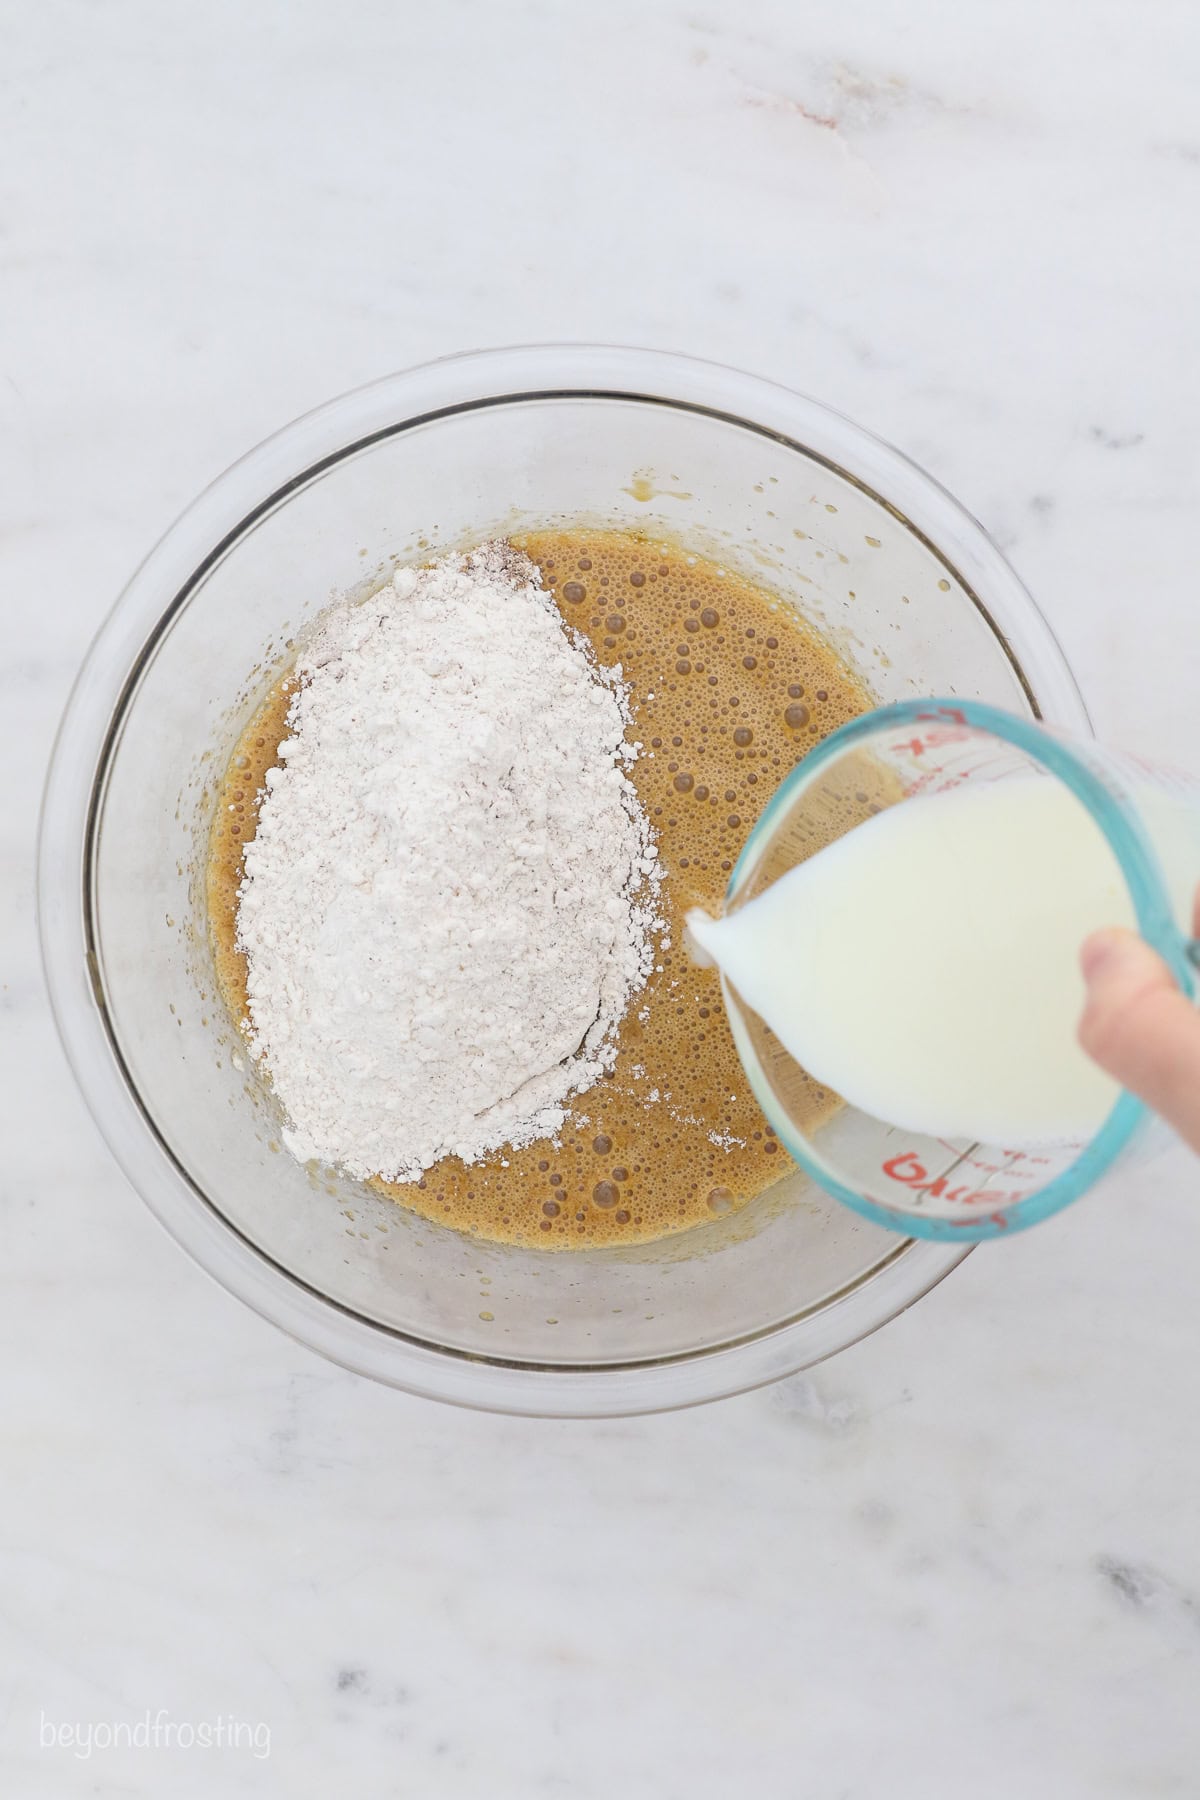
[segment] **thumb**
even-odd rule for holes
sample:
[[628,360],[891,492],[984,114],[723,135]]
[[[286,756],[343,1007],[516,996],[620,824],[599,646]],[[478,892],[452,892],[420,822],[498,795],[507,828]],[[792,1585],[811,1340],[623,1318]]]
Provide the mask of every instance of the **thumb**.
[[1078,1032],[1081,1047],[1106,1071],[1168,1121],[1192,1148],[1200,1152],[1200,1016],[1177,986],[1164,961],[1131,931],[1114,928],[1092,933],[1081,950],[1081,965],[1087,987],[1087,1001]]

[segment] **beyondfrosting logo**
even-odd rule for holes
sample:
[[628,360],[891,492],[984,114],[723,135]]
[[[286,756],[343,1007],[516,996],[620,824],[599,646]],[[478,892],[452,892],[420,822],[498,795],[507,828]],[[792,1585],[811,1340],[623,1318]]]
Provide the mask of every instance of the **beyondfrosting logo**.
[[253,1723],[227,1715],[202,1720],[174,1719],[164,1707],[151,1714],[149,1708],[139,1719],[70,1721],[55,1721],[41,1711],[39,1725],[39,1747],[44,1750],[55,1749],[69,1750],[77,1759],[88,1760],[94,1753],[121,1749],[154,1750],[219,1750],[247,1752],[260,1761],[270,1757],[271,1735],[269,1726],[261,1721]]

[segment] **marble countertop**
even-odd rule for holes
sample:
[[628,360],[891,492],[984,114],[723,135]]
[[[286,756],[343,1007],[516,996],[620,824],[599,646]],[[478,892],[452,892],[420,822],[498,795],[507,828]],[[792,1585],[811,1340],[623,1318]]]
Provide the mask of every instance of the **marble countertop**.
[[[10,12],[3,60],[0,195],[0,736],[9,780],[0,819],[0,1060],[4,1479],[0,1487],[0,1789],[22,1800],[263,1794],[698,1800],[744,1791],[795,1800],[1187,1798],[1200,1794],[1200,1178],[1179,1153],[1021,1238],[980,1252],[904,1318],[814,1372],[733,1402],[636,1422],[548,1423],[462,1414],[388,1391],[327,1366],[226,1297],[170,1245],[110,1161],[71,1084],[43,999],[33,930],[32,854],[41,770],[78,659],[132,565],[195,492],[250,444],[313,403],[390,369],[468,345],[569,337],[647,343],[738,363],[818,395],[905,448],[968,503],[1011,556],[1059,633],[1102,735],[1149,756],[1200,763],[1195,575],[1200,399],[1200,16],[1183,2],[1013,0],[1004,8],[877,0],[813,9],[784,0],[321,4],[59,2]],[[222,1720],[233,1747],[176,1741]],[[116,1721],[151,1738],[106,1747]]]

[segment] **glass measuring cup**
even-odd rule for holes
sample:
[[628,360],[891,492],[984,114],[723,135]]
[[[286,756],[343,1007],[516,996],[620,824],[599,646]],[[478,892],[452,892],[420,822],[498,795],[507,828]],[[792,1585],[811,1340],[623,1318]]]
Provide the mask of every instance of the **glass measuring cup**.
[[[784,781],[751,834],[731,877],[724,910],[733,913],[819,849],[884,807],[971,784],[1040,777],[1061,782],[1101,828],[1116,858],[1141,936],[1164,958],[1183,991],[1193,997],[1198,945],[1190,939],[1191,895],[1200,874],[1200,782],[1055,732],[978,701],[937,699],[886,705],[854,721],[817,745]],[[740,1057],[764,1111],[795,1160],[830,1193],[867,1218],[906,1235],[949,1241],[978,1241],[1036,1223],[1079,1196],[1119,1161],[1153,1145],[1148,1111],[1132,1094],[1121,1093],[1099,1130],[1089,1140],[1026,1146],[924,1136],[868,1114],[847,1101],[811,1129],[801,1121],[812,1111],[813,1080],[723,977],[724,998]],[[1053,880],[1054,870],[1037,870],[1031,879]]]

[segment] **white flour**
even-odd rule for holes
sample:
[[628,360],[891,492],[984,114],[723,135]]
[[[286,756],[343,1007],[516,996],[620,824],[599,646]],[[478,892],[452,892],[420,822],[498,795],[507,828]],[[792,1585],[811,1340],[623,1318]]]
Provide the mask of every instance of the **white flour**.
[[623,768],[637,753],[623,741],[628,711],[620,673],[600,671],[566,630],[529,560],[496,542],[421,571],[405,569],[366,603],[332,608],[302,656],[279,767],[270,771],[239,897],[238,940],[247,957],[251,1046],[264,1060],[290,1124],[285,1140],[295,1156],[333,1162],[352,1174],[411,1180],[447,1152],[471,1161],[506,1143],[517,1147],[561,1128],[566,1098],[594,1083],[615,1058],[615,1027],[652,967],[658,869],[650,829]]

